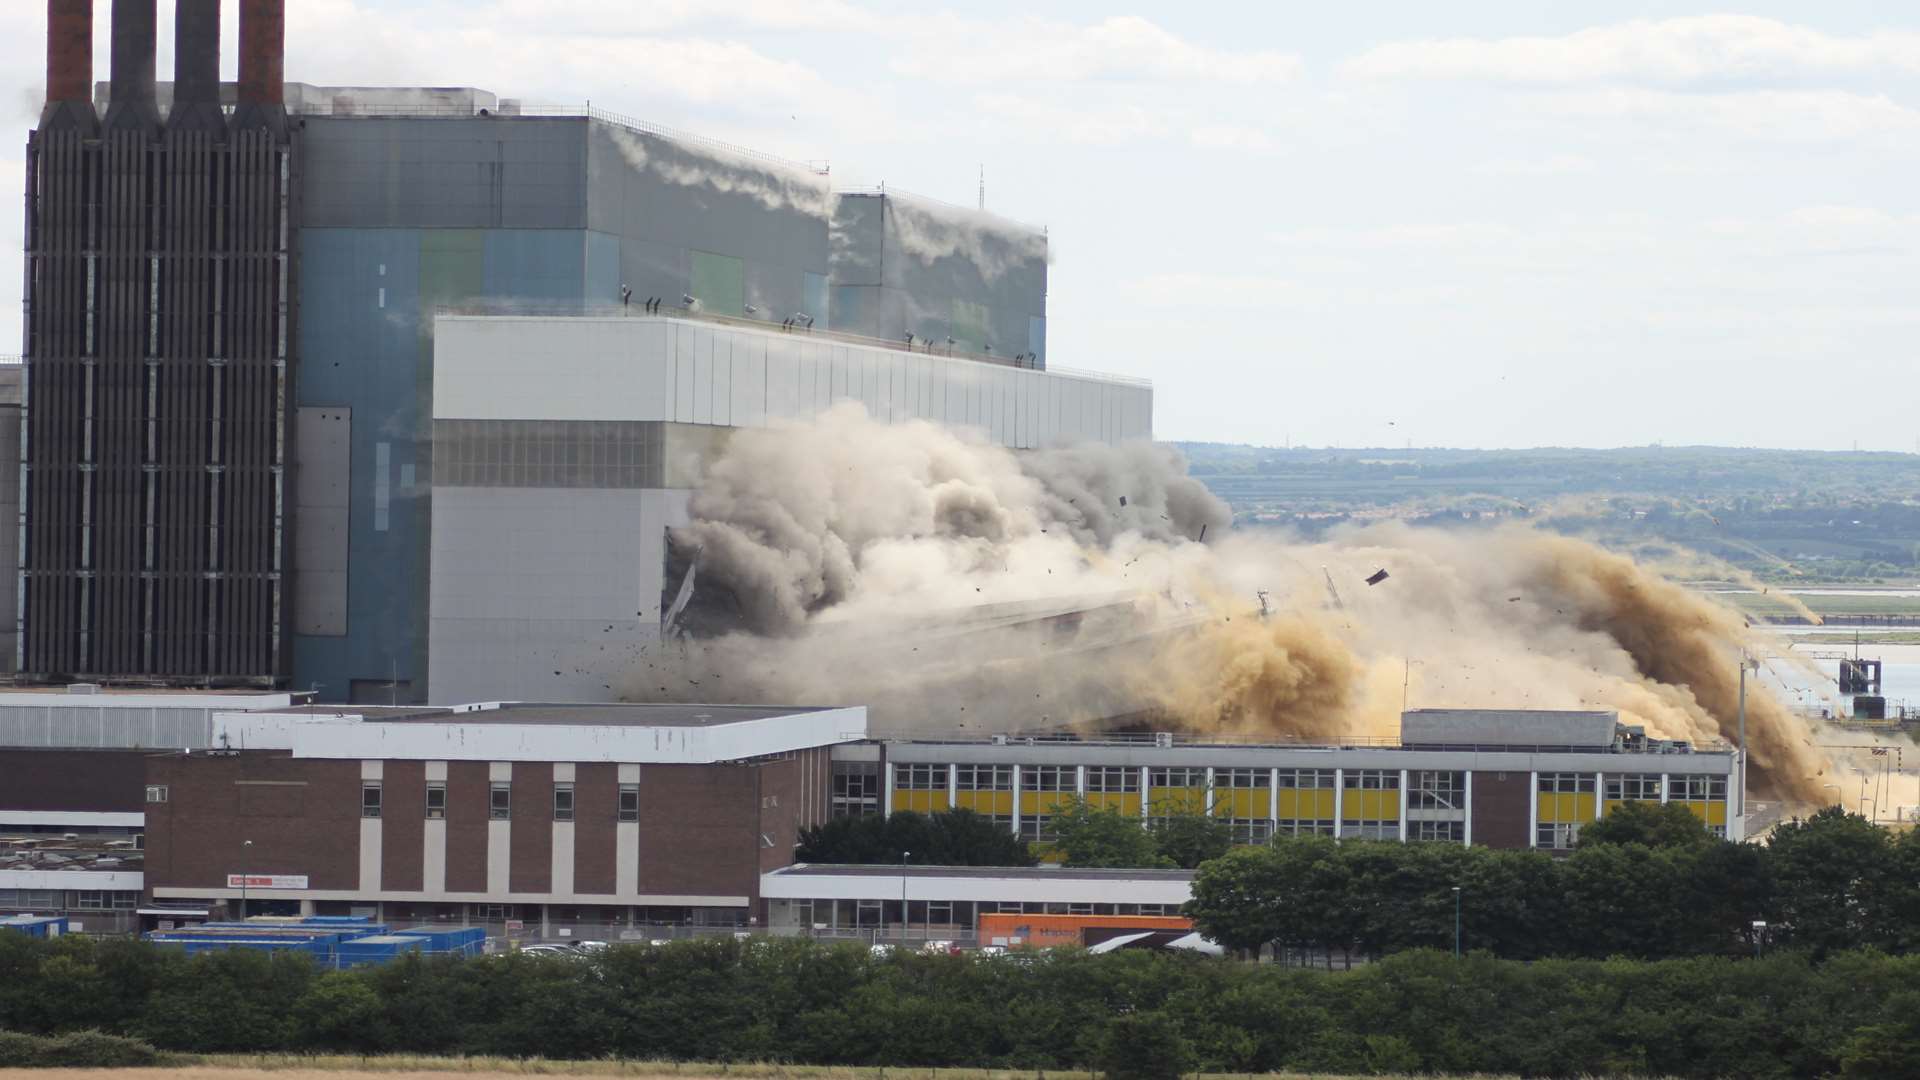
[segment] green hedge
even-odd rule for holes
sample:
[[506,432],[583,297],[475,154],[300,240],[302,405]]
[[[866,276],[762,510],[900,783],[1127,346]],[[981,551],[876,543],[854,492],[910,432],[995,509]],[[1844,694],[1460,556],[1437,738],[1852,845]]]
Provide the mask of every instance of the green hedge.
[[[1849,951],[1817,962],[1804,952],[1728,958],[1513,961],[1416,949],[1349,972],[1327,972],[1135,951],[1094,956],[1075,950],[1025,956],[871,955],[865,948],[780,939],[687,941],[664,947],[618,945],[592,958],[406,958],[384,966],[326,973],[304,958],[238,951],[190,957],[137,942],[0,935],[0,1028],[58,1037],[90,1028],[143,1040],[164,1051],[406,1053],[997,1068],[1048,1070],[1102,1068],[1161,1078],[1182,1067],[1215,1072],[1395,1072],[1784,1077],[1903,1075],[1920,1040],[1920,958]],[[18,1039],[0,1039],[0,1054],[17,1053]]]
[[11,1068],[52,1067],[85,1068],[113,1068],[151,1066],[159,1062],[159,1054],[152,1045],[136,1039],[93,1031],[74,1031],[55,1036],[39,1036],[0,1030],[0,1067]]

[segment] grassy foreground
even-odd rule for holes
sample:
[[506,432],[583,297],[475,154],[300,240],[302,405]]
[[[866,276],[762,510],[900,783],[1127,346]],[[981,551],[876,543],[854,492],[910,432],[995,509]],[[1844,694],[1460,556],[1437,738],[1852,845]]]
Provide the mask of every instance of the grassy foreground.
[[[617,1076],[651,1080],[677,1080],[688,1077],[729,1077],[744,1080],[1047,1080],[1097,1080],[1097,1074],[1082,1072],[816,1066],[769,1064],[727,1064],[621,1061],[561,1061],[491,1057],[438,1057],[419,1055],[356,1056],[352,1055],[219,1055],[169,1054],[165,1058],[175,1064],[157,1068],[123,1069],[0,1069],[0,1080],[147,1080],[234,1080],[235,1074],[269,1073],[282,1080],[424,1080],[456,1074],[474,1077],[567,1076]],[[1298,1078],[1302,1080],[1351,1080],[1343,1075],[1324,1073],[1244,1074],[1202,1074],[1190,1074],[1193,1080],[1251,1080],[1251,1076]],[[1506,1080],[1510,1078],[1486,1076],[1478,1080]]]

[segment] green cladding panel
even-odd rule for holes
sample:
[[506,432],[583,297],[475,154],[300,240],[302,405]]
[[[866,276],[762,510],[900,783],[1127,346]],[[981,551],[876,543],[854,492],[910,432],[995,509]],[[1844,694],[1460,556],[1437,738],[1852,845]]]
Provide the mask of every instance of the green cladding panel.
[[698,300],[702,310],[714,314],[738,317],[744,314],[745,298],[744,262],[740,258],[697,251],[691,251],[690,294]]

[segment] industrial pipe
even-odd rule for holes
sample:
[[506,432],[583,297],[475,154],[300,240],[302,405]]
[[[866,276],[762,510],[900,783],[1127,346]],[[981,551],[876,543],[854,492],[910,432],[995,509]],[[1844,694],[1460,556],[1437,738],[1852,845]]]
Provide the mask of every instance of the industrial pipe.
[[42,131],[75,124],[90,133],[98,123],[92,104],[92,54],[93,0],[48,0],[46,97],[40,123]]
[[159,120],[155,84],[157,37],[156,0],[112,0],[110,92],[106,123],[111,130],[157,126]]
[[220,0],[177,0],[175,26],[176,35],[173,104],[168,119],[169,130],[200,130],[223,136],[227,121],[221,109],[219,70],[220,46]]
[[239,29],[241,43],[238,98],[241,105],[283,106],[284,99],[285,0],[242,0]]

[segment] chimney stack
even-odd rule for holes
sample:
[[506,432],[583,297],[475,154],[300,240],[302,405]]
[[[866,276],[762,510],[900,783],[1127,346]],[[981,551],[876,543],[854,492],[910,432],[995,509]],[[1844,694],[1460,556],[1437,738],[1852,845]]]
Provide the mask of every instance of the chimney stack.
[[233,123],[236,128],[267,127],[277,132],[285,127],[284,79],[285,0],[241,0],[238,104]]
[[110,95],[105,124],[111,130],[157,128],[159,121],[155,83],[157,36],[156,0],[112,0]]
[[92,104],[92,52],[93,0],[48,0],[47,65],[46,100],[40,122],[42,131],[57,127],[76,126],[90,134],[97,126],[97,117]]
[[173,105],[168,117],[169,130],[193,129],[224,133],[226,120],[220,106],[219,58],[220,54],[220,0],[176,0],[176,37]]

